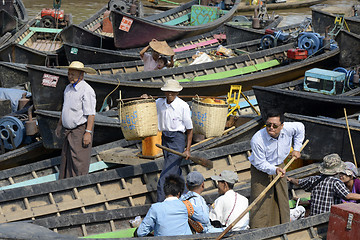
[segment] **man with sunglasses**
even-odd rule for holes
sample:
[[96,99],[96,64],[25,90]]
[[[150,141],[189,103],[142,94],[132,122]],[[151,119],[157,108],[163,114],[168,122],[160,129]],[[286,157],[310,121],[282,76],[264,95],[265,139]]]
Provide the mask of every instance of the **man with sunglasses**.
[[303,124],[299,122],[284,122],[284,114],[275,109],[271,109],[266,114],[266,127],[260,130],[252,137],[251,142],[252,155],[249,158],[251,165],[251,194],[250,201],[252,201],[267,187],[277,174],[281,173],[282,177],[266,194],[264,198],[254,206],[250,213],[250,228],[257,228],[268,227],[288,222],[290,221],[290,214],[287,183],[285,178],[284,161],[289,154],[293,143],[293,151],[291,155],[297,158],[301,157],[300,151],[305,135],[305,128]]

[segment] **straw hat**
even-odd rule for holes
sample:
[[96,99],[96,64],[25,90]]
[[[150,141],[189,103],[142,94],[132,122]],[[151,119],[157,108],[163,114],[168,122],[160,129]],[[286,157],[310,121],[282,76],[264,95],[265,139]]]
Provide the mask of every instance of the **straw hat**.
[[169,92],[180,92],[183,88],[177,80],[167,80],[161,89],[162,91]]
[[78,70],[81,71],[92,74],[96,74],[96,70],[92,68],[88,67],[84,67],[84,64],[82,62],[78,61],[74,61],[68,66],[60,66],[57,68],[62,68]]
[[172,48],[168,45],[166,41],[151,41],[149,44],[150,47],[157,52],[159,52],[161,54],[171,56],[175,55],[175,53]]
[[319,167],[320,174],[321,173],[325,175],[334,175],[338,173],[343,172],[346,166],[344,162],[343,162],[338,154],[334,153],[326,156],[323,158],[323,161]]

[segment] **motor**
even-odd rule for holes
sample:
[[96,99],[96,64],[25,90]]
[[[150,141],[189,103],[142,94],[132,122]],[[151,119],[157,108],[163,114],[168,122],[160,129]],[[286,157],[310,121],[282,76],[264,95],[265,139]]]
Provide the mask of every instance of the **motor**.
[[28,108],[28,115],[24,114],[12,116],[5,116],[0,119],[0,143],[2,152],[4,152],[4,149],[13,150],[17,148],[22,144],[28,144],[32,142],[38,133],[38,129],[36,120],[32,118],[32,111],[33,107]]
[[290,35],[288,33],[284,33],[281,31],[274,31],[270,29],[266,29],[265,32],[266,36],[265,34],[261,39],[260,45],[260,49],[267,49],[272,48],[277,46],[278,41],[285,42],[289,39]]
[[300,33],[298,39],[298,46],[300,49],[304,49],[307,50],[309,56],[314,54],[322,51],[324,37],[320,36],[318,33],[304,32],[302,33]]
[[54,0],[53,3],[53,9],[47,8],[43,8],[41,12],[41,14],[40,27],[49,28],[63,28],[69,25],[71,21],[71,15],[67,14],[64,14],[64,10],[60,10],[61,2],[61,0]]

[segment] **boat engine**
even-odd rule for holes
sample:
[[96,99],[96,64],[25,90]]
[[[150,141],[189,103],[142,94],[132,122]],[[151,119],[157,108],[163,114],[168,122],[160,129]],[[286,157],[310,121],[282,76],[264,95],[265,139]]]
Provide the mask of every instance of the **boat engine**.
[[32,107],[29,107],[28,115],[24,114],[21,114],[13,116],[5,116],[0,119],[0,141],[1,151],[4,152],[4,150],[14,150],[22,144],[28,144],[33,142],[35,136],[38,132],[38,129],[36,120],[32,118]]
[[260,49],[267,49],[272,48],[277,46],[277,44],[278,40],[284,42],[288,40],[290,36],[288,33],[284,33],[281,31],[274,31],[270,29],[266,29],[265,32],[266,35],[265,35],[261,38]]
[[298,46],[300,49],[304,49],[307,50],[309,56],[314,54],[321,50],[323,46],[323,41],[324,37],[320,36],[318,33],[304,32],[305,33],[300,33],[298,39]]
[[53,4],[54,8],[53,9],[47,8],[43,8],[41,12],[41,14],[40,27],[49,28],[63,28],[69,25],[71,21],[71,16],[68,14],[64,14],[64,10],[60,10],[61,2],[61,0],[54,0]]
[[140,16],[138,5],[138,1],[136,0],[110,0],[108,4],[108,10],[112,11],[114,10],[122,12],[131,14],[132,15]]

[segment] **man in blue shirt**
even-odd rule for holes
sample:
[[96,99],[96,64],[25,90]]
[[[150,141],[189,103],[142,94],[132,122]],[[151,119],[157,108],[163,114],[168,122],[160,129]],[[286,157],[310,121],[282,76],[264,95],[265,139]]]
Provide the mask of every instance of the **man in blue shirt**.
[[252,137],[251,142],[252,155],[249,158],[251,165],[251,202],[271,183],[278,173],[282,173],[282,178],[268,191],[262,201],[258,202],[250,212],[250,228],[257,228],[268,227],[288,222],[290,221],[290,214],[287,183],[285,178],[284,163],[283,163],[289,154],[293,142],[293,149],[292,156],[300,158],[300,149],[305,136],[305,128],[303,124],[299,122],[284,122],[284,115],[278,110],[272,109],[266,113],[266,128],[260,130]]
[[181,196],[180,200],[189,200],[192,205],[198,207],[200,211],[199,215],[202,215],[205,221],[201,222],[200,222],[203,227],[204,228],[203,233],[208,233],[221,232],[224,230],[221,228],[216,228],[212,226],[209,217],[209,209],[204,198],[200,195],[203,192],[204,188],[204,180],[205,180],[203,176],[200,172],[194,171],[188,174],[186,178],[186,184],[189,191],[185,194]]
[[[154,236],[168,236],[187,235],[191,235],[192,233],[188,223],[188,211],[186,206],[179,198],[181,194],[184,190],[185,186],[184,180],[179,176],[175,175],[170,175],[165,178],[164,189],[165,194],[166,198],[163,202],[159,202],[152,205],[147,214],[141,223],[137,231],[137,236],[145,236],[154,231]],[[201,222],[205,221],[203,216],[199,215],[199,211],[198,207],[194,206],[194,212],[193,219]]]

